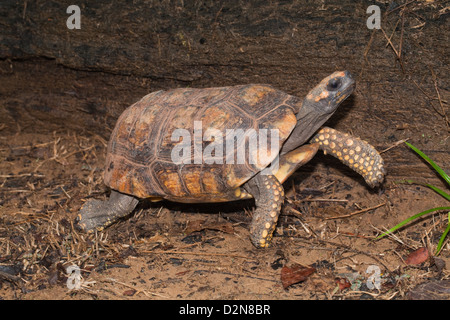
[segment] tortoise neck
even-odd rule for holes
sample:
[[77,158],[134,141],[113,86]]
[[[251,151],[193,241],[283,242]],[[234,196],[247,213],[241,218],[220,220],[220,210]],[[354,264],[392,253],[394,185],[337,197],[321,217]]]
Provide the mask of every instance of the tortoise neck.
[[306,143],[319,128],[331,117],[334,112],[328,113],[319,112],[315,106],[312,102],[305,98],[302,103],[302,105],[296,115],[297,123],[295,127],[281,149],[280,154],[284,154],[297,148]]

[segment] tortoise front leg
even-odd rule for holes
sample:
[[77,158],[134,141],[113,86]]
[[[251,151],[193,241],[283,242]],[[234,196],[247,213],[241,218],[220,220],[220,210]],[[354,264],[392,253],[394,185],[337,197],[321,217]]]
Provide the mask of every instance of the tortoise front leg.
[[255,247],[260,248],[267,247],[271,242],[273,233],[277,224],[279,214],[281,210],[281,206],[284,200],[284,190],[282,185],[274,175],[264,175],[260,173],[245,184],[244,189],[251,194],[255,199],[256,208],[250,226],[250,238]]
[[116,191],[112,190],[109,200],[103,201],[94,199],[87,202],[81,208],[76,221],[80,229],[87,232],[92,232],[96,230],[100,231],[120,218],[125,216],[132,212],[138,203],[139,202],[135,197],[120,193]]
[[316,153],[320,145],[315,143],[302,146],[292,151],[280,156],[277,170],[271,174],[260,173],[244,185],[244,189],[255,198],[256,207],[250,227],[250,235],[252,243],[258,248],[267,247],[271,242],[273,233],[275,229],[284,199],[284,190],[282,184],[291,174],[301,166],[309,161]]
[[331,128],[323,127],[311,140],[311,142],[319,144],[319,148],[323,150],[325,154],[328,153],[332,155],[361,175],[370,187],[375,187],[379,185],[383,182],[385,174],[384,162],[383,159],[374,147],[365,141],[345,133],[343,133]]

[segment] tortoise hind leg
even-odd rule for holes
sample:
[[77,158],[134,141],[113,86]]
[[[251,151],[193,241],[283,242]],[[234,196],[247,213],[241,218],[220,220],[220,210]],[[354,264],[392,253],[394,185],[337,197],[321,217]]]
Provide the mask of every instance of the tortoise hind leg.
[[109,200],[103,201],[94,199],[87,202],[81,208],[76,221],[79,228],[80,229],[87,232],[92,232],[95,230],[99,231],[108,226],[120,218],[125,216],[132,212],[138,203],[139,202],[135,197],[120,193],[116,191],[112,190]]
[[260,248],[267,247],[271,242],[273,233],[277,224],[278,218],[284,198],[284,192],[282,184],[277,179],[274,175],[264,175],[260,173],[246,183],[244,187],[255,199],[256,208],[250,226],[250,238],[255,247]]

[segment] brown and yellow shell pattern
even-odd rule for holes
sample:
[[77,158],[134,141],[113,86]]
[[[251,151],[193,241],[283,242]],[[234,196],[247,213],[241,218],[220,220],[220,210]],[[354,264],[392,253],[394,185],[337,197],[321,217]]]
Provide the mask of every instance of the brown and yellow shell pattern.
[[[243,184],[269,164],[277,156],[278,152],[265,159],[253,164],[248,161],[247,151],[244,163],[228,163],[227,158],[227,148],[223,149],[223,161],[219,163],[195,162],[193,151],[191,155],[191,160],[178,165],[172,161],[172,150],[181,141],[172,141],[172,135],[175,129],[184,129],[194,138],[194,121],[201,121],[203,132],[210,127],[223,133],[223,141],[227,129],[256,129],[278,129],[279,137],[278,144],[280,148],[295,126],[297,121],[295,115],[301,104],[301,100],[266,85],[243,85],[230,87],[199,89],[186,88],[155,92],[146,96],[123,112],[118,120],[111,137],[108,147],[104,179],[106,184],[114,190],[141,198],[163,198],[180,202],[218,202],[234,200],[245,197],[240,188]],[[247,150],[248,138],[238,138],[233,149],[236,155],[239,149]],[[204,139],[200,142],[203,148],[211,142]]]

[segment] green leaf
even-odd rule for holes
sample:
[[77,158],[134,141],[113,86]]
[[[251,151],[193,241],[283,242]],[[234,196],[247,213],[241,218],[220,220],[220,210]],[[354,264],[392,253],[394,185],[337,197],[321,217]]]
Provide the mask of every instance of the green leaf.
[[413,145],[407,142],[404,143],[406,144],[418,154],[434,168],[449,185],[450,187],[450,177],[436,164],[426,155],[423,152]]
[[446,210],[450,210],[450,207],[438,207],[430,209],[429,209],[412,216],[404,220],[392,228],[382,234],[375,239],[379,239],[391,233],[400,228],[411,221],[420,217],[426,214],[436,211]]
[[[449,210],[450,207],[439,207],[435,208],[432,208],[419,213],[404,220],[389,230],[380,235],[375,239],[379,239],[395,231],[411,221],[431,212],[443,210]],[[450,187],[450,177],[435,163],[426,155],[420,150],[413,145],[407,142],[405,142],[408,146],[426,161],[431,165],[434,169],[447,183]],[[428,187],[449,201],[450,201],[450,194],[444,191],[433,185],[426,183],[416,182],[412,180],[403,180],[402,183],[417,184]],[[450,231],[450,210],[448,213],[448,224],[438,243],[435,255],[438,255],[442,248],[444,241],[446,237]]]
[[445,198],[450,201],[450,194],[449,194],[438,188],[432,185],[428,184],[425,185],[430,188]]
[[400,183],[404,183],[421,185],[429,188],[433,190],[442,196],[446,199],[450,201],[450,194],[449,194],[442,190],[432,185],[427,183],[419,182],[412,180],[402,180],[398,182]]
[[450,212],[448,213],[449,219],[448,217],[449,222],[446,229],[442,235],[439,241],[436,251],[435,255],[438,255],[442,248],[443,244],[444,241],[446,237],[450,230]]

